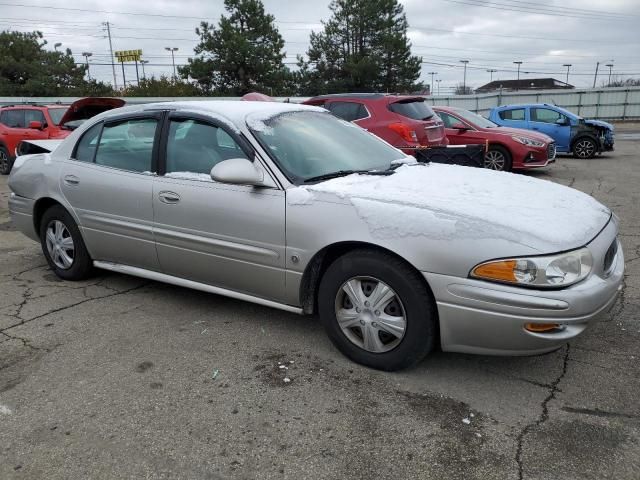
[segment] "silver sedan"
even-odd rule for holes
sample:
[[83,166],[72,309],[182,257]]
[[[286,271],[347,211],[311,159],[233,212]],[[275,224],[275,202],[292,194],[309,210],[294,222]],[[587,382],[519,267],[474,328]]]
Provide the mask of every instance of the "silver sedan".
[[394,370],[416,364],[438,345],[445,351],[517,355],[550,352],[584,331],[590,322],[612,305],[622,285],[624,261],[618,238],[618,219],[604,206],[577,190],[519,175],[462,167],[419,163],[362,129],[334,117],[320,108],[265,102],[200,102],[157,103],[118,109],[97,116],[72,133],[52,153],[18,157],[9,181],[11,219],[22,232],[40,243],[49,265],[59,277],[69,280],[85,279],[97,267],[253,302],[302,314],[318,313],[333,343],[351,359],[377,369]]

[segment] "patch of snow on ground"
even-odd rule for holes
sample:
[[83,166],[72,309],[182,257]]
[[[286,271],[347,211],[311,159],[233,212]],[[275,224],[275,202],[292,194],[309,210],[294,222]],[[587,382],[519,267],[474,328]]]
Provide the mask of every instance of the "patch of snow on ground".
[[13,413],[11,409],[9,407],[0,404],[0,414],[3,415],[10,415]]
[[190,172],[169,172],[164,175],[165,177],[170,178],[189,180],[195,180],[209,182],[213,182],[212,178],[211,178],[210,174]]
[[286,190],[287,205],[308,205],[313,203],[314,197],[312,193],[308,189],[304,187],[296,187]]
[[441,238],[501,238],[529,243],[531,236],[558,245],[574,244],[578,246],[594,237],[605,224],[610,215],[609,210],[590,196],[571,188],[522,175],[460,166],[431,164],[427,166],[417,165],[403,165],[391,176],[351,175],[326,181],[306,187],[312,191],[332,193],[341,198],[349,198],[374,235],[383,237],[426,236]]

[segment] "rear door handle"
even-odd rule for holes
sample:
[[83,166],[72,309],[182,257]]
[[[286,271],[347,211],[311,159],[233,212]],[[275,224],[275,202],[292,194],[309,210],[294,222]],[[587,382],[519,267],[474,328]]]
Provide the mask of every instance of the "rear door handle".
[[174,192],[168,191],[161,191],[158,195],[160,201],[167,204],[175,204],[179,202],[180,200],[180,195]]
[[72,186],[76,186],[79,184],[79,180],[76,176],[72,175],[68,175],[64,177],[64,183],[67,185]]

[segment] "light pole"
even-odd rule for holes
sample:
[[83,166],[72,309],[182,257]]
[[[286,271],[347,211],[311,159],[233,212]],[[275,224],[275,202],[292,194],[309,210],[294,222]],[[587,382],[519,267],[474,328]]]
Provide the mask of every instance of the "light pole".
[[465,94],[465,96],[467,92],[466,89],[466,75],[467,65],[469,62],[469,60],[459,60],[461,61],[459,62],[464,64],[463,84],[463,94]]
[[140,60],[140,63],[142,67],[143,77],[144,80],[146,80],[145,65],[146,64],[150,62],[147,60]]
[[61,44],[63,43],[57,42],[59,43],[55,43],[54,45],[54,49],[57,53],[57,48],[63,45]]
[[85,57],[88,81],[91,81],[91,79],[89,67],[89,57],[93,55],[92,52],[84,52],[81,54]]
[[440,96],[440,84],[442,80],[443,79],[436,79],[437,87],[437,95]]
[[569,71],[572,64],[563,64],[563,66],[567,68],[566,78],[566,82],[568,85],[569,75]]
[[612,73],[613,63],[610,63],[605,65],[605,66],[609,67],[609,75],[608,86],[611,86],[611,77]]
[[435,72],[431,71],[433,72],[428,72],[428,75],[431,75],[431,82],[430,91],[430,95],[433,95],[434,93],[434,75],[435,75],[439,72]]
[[521,61],[515,61],[512,63],[517,64],[517,75],[516,92],[519,88],[520,70],[520,68],[523,62]]
[[175,61],[174,52],[179,50],[178,49],[177,47],[165,47],[165,50],[171,52],[173,68],[173,80],[176,81],[176,74]]
[[493,69],[487,69],[489,70],[485,70],[489,73],[490,73],[490,82],[492,82],[493,73],[495,73],[499,70]]

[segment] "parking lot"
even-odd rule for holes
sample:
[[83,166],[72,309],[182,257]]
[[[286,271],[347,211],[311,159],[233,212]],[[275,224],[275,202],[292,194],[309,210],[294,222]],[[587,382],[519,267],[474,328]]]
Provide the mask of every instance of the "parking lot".
[[226,298],[102,271],[88,282],[62,283],[47,267],[39,246],[12,228],[7,208],[7,177],[0,177],[0,478],[210,478],[365,479],[369,478],[560,479],[640,479],[640,128],[640,124],[618,125],[616,151],[588,161],[562,157],[550,168],[525,174],[582,189],[610,207],[620,218],[626,268],[624,291],[610,312],[576,341],[558,351],[543,356],[510,358],[434,353],[415,369],[393,373],[376,372],[348,361],[332,345],[316,320]]

